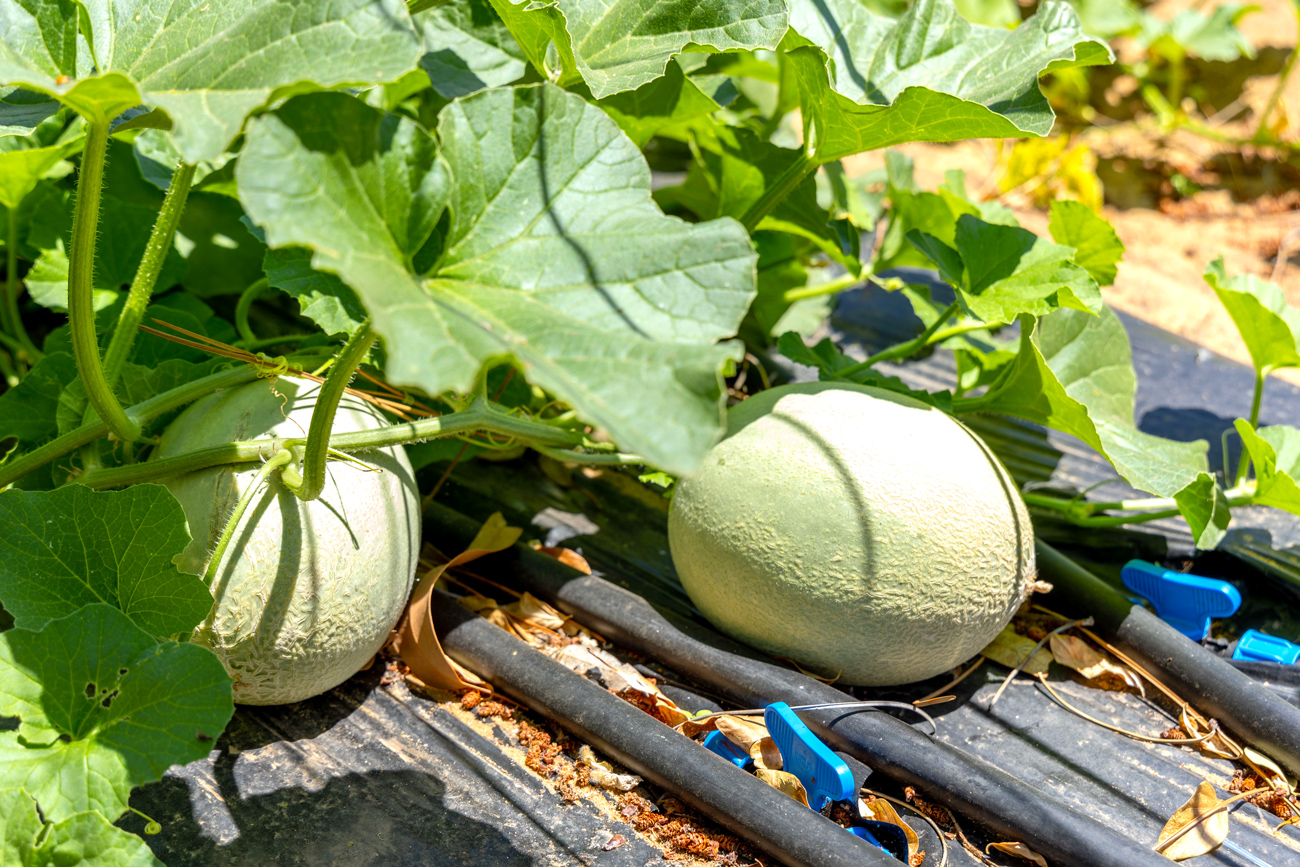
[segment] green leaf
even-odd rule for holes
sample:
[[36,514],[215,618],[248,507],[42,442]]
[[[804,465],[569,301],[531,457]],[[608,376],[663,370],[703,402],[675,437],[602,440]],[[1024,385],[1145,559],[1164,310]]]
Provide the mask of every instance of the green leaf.
[[1300,487],[1295,480],[1300,477],[1300,430],[1289,426],[1270,426],[1254,430],[1246,420],[1238,419],[1234,423],[1253,464],[1257,490],[1253,496],[1253,503],[1279,508],[1300,515]]
[[786,291],[804,286],[808,281],[808,275],[799,255],[800,241],[784,233],[761,231],[752,236],[758,254],[757,269],[757,294],[742,328],[742,334],[748,342],[758,346],[766,346],[777,325],[791,305],[784,297]]
[[[61,145],[46,147],[5,150],[0,144],[0,208],[18,209],[27,195],[33,191],[39,181],[67,157],[81,148],[82,140],[78,139]],[[20,141],[20,139],[0,139],[0,142]]]
[[28,451],[55,437],[57,433],[56,415],[59,395],[65,387],[78,378],[75,362],[70,353],[51,352],[39,361],[21,382],[0,395],[0,439],[15,435],[19,440],[22,451]]
[[1070,0],[1071,5],[1079,16],[1084,32],[1090,35],[1108,39],[1122,35],[1130,35],[1138,31],[1142,23],[1142,16],[1140,8],[1133,0]]
[[1245,274],[1232,277],[1227,276],[1222,256],[1208,265],[1203,277],[1215,292],[1233,320],[1257,370],[1263,372],[1280,368],[1300,366],[1300,311],[1286,303],[1284,294],[1277,285],[1253,275]]
[[[440,118],[441,155],[435,158],[432,138],[407,120],[383,115],[343,95],[303,96],[252,123],[236,174],[243,204],[273,247],[300,245],[313,249],[313,268],[338,274],[357,293],[385,342],[389,379],[433,393],[469,391],[483,363],[509,355],[517,359],[529,381],[555,394],[591,423],[608,430],[619,444],[669,472],[692,470],[722,431],[721,367],[740,347],[714,342],[734,334],[754,293],[754,254],[746,232],[730,219],[694,225],[663,216],[650,198],[649,171],[636,146],[598,109],[550,84],[483,91],[450,104]],[[417,273],[418,252],[428,243],[445,202],[452,213],[440,256],[428,273]]]
[[1260,6],[1231,3],[1224,3],[1215,6],[1208,14],[1196,9],[1186,9],[1166,23],[1148,13],[1141,16],[1142,26],[1137,40],[1140,46],[1166,56],[1178,57],[1188,55],[1213,61],[1230,62],[1244,57],[1255,58],[1255,52],[1249,40],[1236,26],[1239,21]]
[[578,73],[597,99],[637,88],[663,75],[669,59],[690,45],[703,46],[718,51],[776,47],[787,29],[788,15],[784,0],[665,0],[651,5],[637,0],[551,0],[547,2],[511,4],[508,0],[493,0],[495,6],[536,68],[545,73],[550,68],[545,60],[547,42],[554,42],[563,70]]
[[1021,345],[1016,359],[984,396],[955,404],[955,409],[994,412],[1022,418],[1076,436],[1102,454],[1131,486],[1161,496],[1174,496],[1208,472],[1204,439],[1184,444],[1137,431],[1133,419],[1136,382],[1127,335],[1117,317],[1106,307],[1097,316],[1073,309],[1060,309],[1034,322],[1031,316],[1021,315]]
[[524,74],[526,61],[523,52],[488,0],[461,0],[414,14],[413,19],[422,36],[424,55],[420,62],[437,92],[447,100],[485,88],[511,84]]
[[62,105],[45,95],[12,87],[0,87],[0,136],[28,136],[44,121],[59,111]]
[[944,279],[953,284],[963,305],[970,313],[991,325],[1011,322],[1021,313],[1043,315],[1059,307],[1069,307],[1095,313],[1102,309],[1100,290],[1087,271],[1073,263],[1074,250],[1048,241],[1023,228],[991,224],[964,213],[958,218],[954,235],[955,250],[933,237],[914,231],[908,234],[908,240],[937,264]]
[[784,43],[801,86],[805,139],[821,162],[910,141],[950,141],[969,138],[1045,135],[1055,118],[1039,87],[1037,77],[1050,70],[1110,62],[1109,48],[1083,36],[1075,13],[1064,3],[1046,2],[1038,13],[1013,30],[972,25],[959,16],[951,0],[919,0],[897,21],[874,13],[855,0],[791,0],[791,34]]
[[[135,160],[143,179],[165,192],[168,188],[174,172],[182,158],[173,138],[168,131],[159,129],[145,129],[136,136],[132,144]],[[221,168],[233,158],[233,154],[222,154],[215,159],[202,161],[196,164],[193,184],[201,184],[206,177]]]
[[18,788],[0,789],[0,864],[4,867],[26,867],[30,862],[30,857],[36,846],[36,838],[42,827],[42,823],[37,813],[35,801],[24,791]]
[[154,855],[142,839],[110,824],[99,812],[85,812],[76,814],[50,825],[48,834],[34,854],[30,862],[31,867],[166,867]]
[[674,125],[718,111],[720,106],[700,89],[692,79],[686,77],[677,61],[669,61],[664,75],[631,91],[620,93],[601,99],[597,103],[639,147],[643,147],[653,136]]
[[393,80],[415,67],[420,55],[419,43],[401,0],[288,0],[274,3],[252,0],[222,2],[219,11],[193,4],[177,9],[171,0],[87,4],[83,13],[91,45],[78,32],[79,5],[65,0],[0,0],[0,19],[8,24],[0,50],[0,82],[48,94],[90,119],[106,121],[139,104],[167,112],[178,151],[190,162],[214,159],[231,144],[249,113],[273,99],[315,88]]
[[0,545],[0,600],[21,628],[37,629],[54,618],[64,617],[91,603],[107,603],[121,610],[152,635],[167,636],[189,633],[209,612],[213,599],[199,577],[180,572],[171,561],[190,541],[184,514],[174,497],[161,485],[138,485],[119,491],[96,492],[79,485],[71,485],[47,492],[7,491],[0,494],[0,523],[7,528]]
[[1174,498],[1182,515],[1191,528],[1196,548],[1208,550],[1215,548],[1225,535],[1231,518],[1229,504],[1223,491],[1210,473],[1200,473],[1194,482],[1175,494]]
[[1017,26],[1021,20],[1018,4],[1014,0],[955,0],[956,8],[963,18],[977,24],[1005,28]]
[[298,301],[301,314],[314,322],[327,334],[345,333],[351,335],[361,326],[366,318],[366,313],[355,293],[334,274],[315,270],[311,266],[313,251],[303,247],[285,247],[266,251],[263,265],[269,285],[285,292]]
[[857,365],[858,361],[845,355],[838,349],[830,338],[825,338],[813,347],[808,347],[796,332],[785,332],[778,340],[778,350],[787,358],[796,363],[817,368],[822,381],[841,380],[881,388],[905,395],[948,412],[952,411],[951,393],[945,391],[933,393],[911,389],[897,377],[887,376],[873,369],[861,370],[849,376],[841,375],[846,369]]
[[17,628],[0,635],[0,715],[20,717],[20,730],[0,733],[0,787],[20,786],[34,796],[46,818],[56,822],[79,812],[95,810],[115,820],[125,809],[131,788],[159,779],[170,765],[204,758],[234,711],[230,679],[215,654],[195,644],[159,643],[111,605],[95,604],[48,624],[38,632]]
[[1117,265],[1126,249],[1110,224],[1085,205],[1077,201],[1059,200],[1052,203],[1049,230],[1052,237],[1057,243],[1075,249],[1073,262],[1087,271],[1099,286],[1107,286],[1113,284],[1117,274]]

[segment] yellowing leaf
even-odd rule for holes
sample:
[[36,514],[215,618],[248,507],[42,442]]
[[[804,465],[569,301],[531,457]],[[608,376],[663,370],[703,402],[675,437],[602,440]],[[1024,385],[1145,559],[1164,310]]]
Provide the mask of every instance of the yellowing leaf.
[[908,854],[908,860],[910,864],[919,848],[919,838],[913,829],[903,822],[901,818],[891,803],[881,798],[876,798],[870,801],[859,799],[860,812],[863,817],[896,825],[902,829],[907,840]]
[[809,806],[807,793],[802,783],[794,775],[784,771],[758,768],[755,775],[764,782],[800,802],[805,806]]
[[[1227,811],[1221,811],[1203,820],[1201,818],[1216,808],[1221,802],[1210,783],[1202,781],[1190,799],[1178,809],[1161,831],[1156,848],[1172,860],[1179,861],[1199,856],[1217,849],[1227,837],[1229,832],[1229,815]],[[1160,847],[1162,843],[1194,822],[1196,826],[1165,848]]]
[[[1008,625],[1002,631],[981,653],[986,657],[1010,668],[1021,666],[1035,646],[1036,642],[1017,634],[1012,626]],[[1039,650],[1021,669],[1028,674],[1046,674],[1053,659],[1051,652],[1044,648]]]
[[525,592],[518,601],[503,608],[507,613],[533,624],[554,631],[559,631],[568,619],[565,615],[546,603]]
[[779,750],[772,738],[766,736],[752,743],[748,751],[757,768],[772,770],[781,770],[783,766],[783,759]]
[[762,723],[742,717],[726,715],[716,717],[716,728],[723,733],[725,737],[746,752],[757,742],[769,736],[768,730]]
[[1030,861],[1042,867],[1049,867],[1045,859],[1040,855],[1019,842],[997,842],[987,845],[985,853],[992,849]]

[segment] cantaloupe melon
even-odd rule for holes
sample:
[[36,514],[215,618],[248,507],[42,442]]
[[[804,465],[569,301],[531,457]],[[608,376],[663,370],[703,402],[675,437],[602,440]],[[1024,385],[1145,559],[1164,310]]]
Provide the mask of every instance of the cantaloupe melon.
[[[192,639],[215,650],[234,679],[234,701],[246,704],[281,704],[312,697],[348,679],[382,646],[407,601],[417,564],[420,537],[419,498],[410,464],[401,446],[359,454],[371,468],[330,460],[323,495],[305,504],[272,475],[242,516],[211,589],[216,601],[208,618],[196,631]],[[280,377],[274,385],[261,381],[209,395],[186,410],[165,431],[153,458],[164,458],[233,441],[277,437],[305,437],[319,386],[306,380]],[[257,463],[204,469],[165,482],[183,507],[193,540],[179,558],[178,567],[201,575],[236,502],[257,473]],[[345,394],[335,418],[334,433],[380,428],[388,423],[370,405]]]
[[708,454],[698,474],[679,481],[669,515],[671,555],[684,587],[699,610],[719,629],[757,648],[852,685],[894,685],[933,677],[980,652],[999,632],[1030,593],[1035,573],[1033,538],[1028,516],[1013,480],[981,440],[947,414],[892,392],[848,384],[819,383],[784,386],[760,393],[730,410],[726,437]]

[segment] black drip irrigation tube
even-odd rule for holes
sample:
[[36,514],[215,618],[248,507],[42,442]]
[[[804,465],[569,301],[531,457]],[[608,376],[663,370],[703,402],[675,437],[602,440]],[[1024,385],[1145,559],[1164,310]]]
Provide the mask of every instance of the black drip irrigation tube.
[[1269,755],[1292,773],[1300,774],[1300,710],[1220,657],[1185,636],[1105,582],[1047,544],[1036,542],[1038,575],[1055,586],[1044,602],[1052,610],[1095,618],[1095,630],[1128,655],[1151,669],[1166,685],[1201,712],[1245,740],[1248,745]]
[[493,683],[502,693],[524,704],[671,793],[727,830],[792,867],[844,867],[870,865],[897,867],[897,861],[825,817],[715,755],[697,743],[540,652],[504,630],[457,604],[453,597],[435,589],[436,600],[431,606],[434,624],[448,655]]
[[[832,749],[850,755],[904,785],[920,786],[924,795],[1005,837],[1022,843],[1060,867],[1168,867],[1168,859],[983,760],[957,748],[931,739],[902,721],[882,713],[848,713],[828,710],[800,713],[807,723]],[[583,624],[626,648],[648,656],[743,707],[757,707],[783,700],[792,706],[852,700],[847,694],[812,678],[757,658],[756,652],[689,621],[668,618],[637,595],[598,577],[584,575],[545,555],[519,545],[475,564],[475,572],[496,575],[551,603]],[[464,549],[478,529],[475,522],[435,502],[425,513],[424,538],[446,551]]]

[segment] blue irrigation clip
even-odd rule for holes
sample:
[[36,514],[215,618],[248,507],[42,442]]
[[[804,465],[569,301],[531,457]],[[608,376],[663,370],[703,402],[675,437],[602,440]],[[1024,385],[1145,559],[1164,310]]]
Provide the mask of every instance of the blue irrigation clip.
[[703,743],[705,748],[743,769],[747,767],[752,761],[751,757],[742,751],[739,746],[731,741],[720,731],[714,730],[707,735]]
[[1300,646],[1284,639],[1267,635],[1252,629],[1246,631],[1239,639],[1232,655],[1233,660],[1272,662],[1287,665],[1294,665],[1300,662]]
[[1237,611],[1242,601],[1239,591],[1227,582],[1174,571],[1140,560],[1130,560],[1121,570],[1121,579],[1126,587],[1151,602],[1160,618],[1194,641],[1199,642],[1208,635],[1211,619],[1229,616]]

